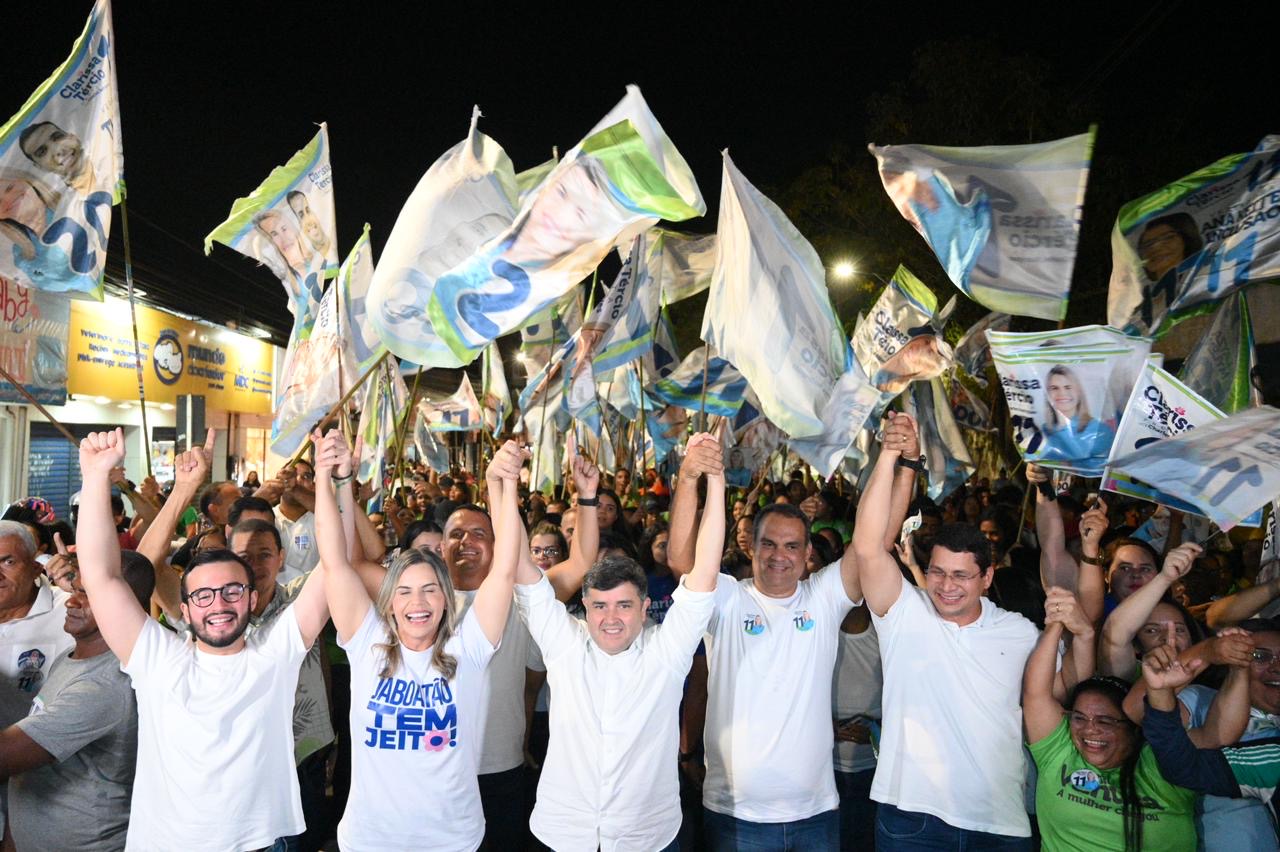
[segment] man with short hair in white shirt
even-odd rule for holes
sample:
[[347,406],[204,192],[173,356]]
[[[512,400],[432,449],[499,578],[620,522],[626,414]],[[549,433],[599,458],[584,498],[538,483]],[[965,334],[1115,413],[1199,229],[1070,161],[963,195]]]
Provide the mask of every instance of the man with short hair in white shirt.
[[218,549],[197,555],[181,577],[181,614],[194,636],[185,639],[165,629],[141,608],[121,573],[119,549],[110,512],[108,473],[124,457],[124,437],[119,431],[91,434],[81,442],[80,461],[84,481],[77,539],[81,580],[95,613],[101,633],[133,682],[139,712],[138,753],[127,845],[130,849],[179,848],[196,852],[235,852],[279,846],[305,829],[293,756],[293,701],[300,665],[328,618],[322,568],[313,572],[296,599],[264,630],[244,636],[257,598],[252,567],[233,552]]
[[[861,601],[856,562],[850,547],[842,558],[805,579],[809,550],[809,518],[793,505],[775,503],[756,515],[751,578],[716,585],[715,610],[708,627],[708,693],[704,741],[706,768],[703,792],[705,827],[710,848],[717,851],[747,848],[787,850],[836,849],[839,841],[831,717],[831,688],[841,623],[847,612]],[[689,519],[681,514],[696,509],[696,485],[700,471],[722,470],[720,446],[703,444],[686,452],[674,498],[668,560],[675,573],[688,571]],[[895,509],[905,514],[915,473],[904,469],[905,477],[895,489]]]
[[883,665],[882,728],[878,761],[871,796],[877,803],[877,847],[899,850],[952,848],[1030,850],[1030,828],[1024,804],[1025,765],[1022,746],[1021,680],[1027,658],[1039,633],[1025,617],[1001,609],[983,595],[993,581],[989,544],[974,525],[945,525],[936,537],[925,572],[925,589],[908,586],[884,545],[887,531],[895,531],[890,516],[890,482],[899,459],[919,452],[916,425],[908,415],[889,412],[881,454],[859,506],[853,542],[860,571],[861,584],[878,635]]
[[[707,477],[707,507],[698,536],[694,567],[674,593],[674,601],[662,624],[645,628],[647,580],[642,567],[627,556],[609,556],[595,563],[582,581],[585,622],[572,618],[523,548],[516,589],[520,613],[542,653],[554,699],[550,711],[550,738],[530,826],[537,839],[554,849],[618,852],[676,849],[681,820],[677,758],[679,751],[679,709],[685,678],[712,611],[724,533],[724,477],[717,473]],[[498,522],[505,534],[522,535],[514,497],[516,481],[510,480]],[[714,436],[704,433],[691,437],[689,447],[720,443]]]

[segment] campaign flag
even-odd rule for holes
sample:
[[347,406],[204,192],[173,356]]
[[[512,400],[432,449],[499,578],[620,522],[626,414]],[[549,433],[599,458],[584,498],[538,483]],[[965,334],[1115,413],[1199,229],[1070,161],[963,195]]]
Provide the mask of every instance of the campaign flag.
[[560,300],[534,316],[520,329],[521,339],[520,351],[529,377],[546,367],[558,349],[575,336],[582,323],[582,307],[576,290],[571,290]]
[[990,346],[986,334],[987,330],[1007,331],[1012,317],[1006,313],[994,312],[986,315],[967,330],[957,343],[954,350],[956,364],[983,387],[987,386],[986,368],[991,362]]
[[[695,411],[702,409],[705,396],[705,411],[710,414],[732,417],[737,413],[747,387],[747,380],[731,363],[708,352],[706,345],[692,351],[669,376],[651,382],[648,389],[653,397],[665,404],[678,406]],[[705,369],[705,395],[704,390],[704,365]]]
[[913,381],[930,379],[940,375],[952,363],[953,352],[936,327],[938,310],[936,297],[929,288],[905,267],[900,265],[863,322],[856,327],[851,339],[852,350],[859,366],[875,388],[890,398],[897,396]]
[[990,410],[986,403],[976,397],[958,378],[954,377],[951,384],[950,409],[953,417],[960,426],[979,432],[990,432],[996,430],[992,424]]
[[709,289],[714,271],[717,245],[717,235],[690,235],[656,227],[645,234],[649,249],[646,259],[645,276],[660,286],[662,304],[670,305]]
[[[1166,439],[1225,418],[1224,413],[1174,376],[1154,364],[1147,363],[1136,383],[1119,426],[1111,453],[1112,458],[1125,455],[1157,441]],[[1163,493],[1158,485],[1139,481],[1109,468],[1103,474],[1101,489],[1165,505],[1185,513],[1202,514],[1199,509],[1174,495]],[[1246,525],[1256,526],[1262,521],[1259,517]]]
[[[66,296],[23,287],[0,276],[0,364],[34,398],[44,405],[63,405],[67,400],[67,368],[70,321],[70,301]],[[28,400],[6,380],[0,380],[0,402],[24,403]]]
[[882,183],[895,206],[928,243],[953,282],[968,296],[991,310],[1052,320],[1065,318],[1095,133],[1092,127],[1086,133],[1046,143],[1013,146],[951,147],[920,145],[868,146],[878,163]]
[[418,412],[429,430],[437,432],[458,431],[473,431],[481,429],[484,423],[480,405],[475,395],[469,376],[464,371],[459,388],[454,394],[443,399],[424,398],[418,402]]
[[1277,515],[1280,511],[1280,497],[1271,503],[1267,516],[1260,559],[1260,569],[1257,580],[1258,584],[1280,578],[1280,549],[1277,536]]
[[530,489],[545,493],[562,483],[563,450],[566,428],[561,419],[553,413],[564,408],[562,384],[554,381],[548,389],[548,397],[545,411],[540,408],[524,416],[523,423],[529,437],[529,446],[533,448],[533,456],[530,469]]
[[307,319],[295,323],[286,352],[276,395],[271,434],[271,452],[283,456],[291,456],[308,436],[315,423],[341,398],[343,387],[350,388],[355,378],[345,363],[339,369],[340,355],[344,345],[337,303],[338,287],[330,287]]
[[428,367],[460,367],[474,360],[475,352],[463,358],[453,353],[439,336],[427,314],[427,306],[439,278],[510,227],[518,208],[518,178],[507,154],[493,139],[478,131],[479,107],[473,109],[467,138],[450,148],[431,165],[405,202],[383,250],[370,288],[369,311],[372,323],[390,350],[402,359]]
[[482,405],[484,413],[485,427],[496,437],[501,431],[511,410],[511,400],[500,348],[495,340],[485,350],[483,358]]
[[430,428],[425,419],[417,417],[414,428],[414,441],[416,450],[420,459],[424,461],[433,470],[440,473],[447,473],[450,468],[448,447]]
[[993,358],[1008,403],[1015,444],[1025,460],[1091,477],[1099,477],[1111,451],[1117,425],[1150,350],[1150,339],[1129,337],[1107,326],[1087,326],[1078,328],[1035,333],[988,332]]
[[1256,363],[1253,329],[1245,293],[1240,290],[1218,306],[1210,326],[1187,357],[1180,372],[1180,379],[1223,412],[1230,414],[1260,403],[1259,396],[1251,381],[1251,372]]
[[364,398],[357,433],[362,439],[362,449],[359,464],[358,478],[362,482],[371,482],[377,491],[383,483],[382,470],[388,451],[398,436],[398,427],[402,417],[411,416],[408,401],[409,392],[401,375],[392,360],[382,361],[377,371],[366,380]]
[[1122,207],[1112,231],[1113,264],[1108,297],[1108,324],[1138,333],[1159,335],[1181,319],[1251,283],[1280,276],[1280,135],[1269,135],[1251,153],[1231,155]]
[[653,466],[662,464],[673,450],[685,439],[689,432],[689,410],[682,406],[673,404],[667,404],[647,394],[643,402],[646,412],[645,417],[644,458],[653,453]]
[[515,174],[515,178],[518,190],[518,205],[522,205],[527,197],[538,189],[554,169],[558,162],[558,158],[554,157],[536,166]]
[[604,386],[603,398],[609,407],[616,412],[626,421],[633,421],[638,418],[641,398],[641,389],[636,370],[628,368],[614,373],[609,381],[597,383]]
[[427,309],[436,331],[459,359],[470,359],[489,341],[520,326],[591,273],[619,239],[635,235],[662,220],[680,221],[702,215],[706,208],[691,171],[648,108],[637,87],[629,86],[625,98],[576,146],[567,153],[524,204],[511,226],[480,248],[471,257],[437,279]]
[[1166,439],[1159,440],[1110,461],[1110,469],[1148,483],[1159,483],[1161,491],[1193,505],[1225,531],[1246,520],[1280,493],[1280,409],[1260,405]]
[[102,277],[107,253],[112,207],[124,198],[122,131],[119,114],[111,10],[108,0],[97,0],[85,27],[68,57],[0,129],[0,184],[5,188],[0,201],[0,276],[22,287],[102,299]]
[[682,360],[675,342],[674,330],[668,313],[665,308],[659,311],[657,322],[654,327],[652,342],[639,360],[646,383],[651,383],[655,378],[666,378],[676,369]]
[[949,401],[940,377],[911,384],[910,393],[904,397],[904,410],[917,420],[920,443],[927,472],[927,496],[936,500],[948,495],[965,482],[976,469],[951,411]]
[[841,376],[834,386],[822,412],[823,431],[815,436],[791,437],[789,444],[791,450],[815,468],[824,477],[830,477],[846,457],[857,452],[852,445],[858,432],[881,403],[882,395],[866,381],[855,364]]
[[365,224],[362,234],[339,269],[337,284],[339,288],[340,323],[344,342],[344,368],[358,377],[363,375],[388,351],[368,315],[368,293],[374,270],[371,246],[369,240],[370,225]]
[[860,424],[840,424],[836,434],[826,434],[830,425],[823,416],[840,380],[852,367],[852,355],[830,302],[825,281],[825,267],[816,252],[777,206],[747,181],[725,151],[717,239],[717,256],[702,326],[702,338],[744,375],[760,401],[760,411],[793,438],[818,438],[847,447]]
[[596,383],[591,365],[589,361],[568,380],[567,392],[565,396],[567,408],[572,417],[586,426],[593,435],[599,436],[602,428],[602,411],[596,391]]
[[305,326],[321,299],[324,291],[323,280],[337,274],[339,267],[335,231],[334,195],[327,125],[322,123],[318,132],[308,145],[296,153],[283,165],[273,169],[264,182],[247,196],[236,200],[227,219],[204,238],[204,250],[208,255],[216,241],[267,266],[281,281],[289,298],[288,305],[295,318],[294,329]]

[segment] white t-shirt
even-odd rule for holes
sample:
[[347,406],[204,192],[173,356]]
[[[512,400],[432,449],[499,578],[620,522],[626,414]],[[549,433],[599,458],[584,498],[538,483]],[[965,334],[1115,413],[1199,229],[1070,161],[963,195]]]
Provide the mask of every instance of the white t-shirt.
[[139,850],[180,849],[204,852],[259,849],[272,845],[277,838],[302,833],[304,825],[294,762],[293,725],[294,685],[306,650],[292,605],[267,628],[248,635],[245,650],[231,655],[214,655],[197,650],[192,639],[180,636],[147,619],[123,670],[131,677],[138,704],[138,755],[126,848]]
[[[524,761],[525,712],[524,695],[526,667],[539,671],[545,670],[526,626],[517,613],[517,607],[514,601],[509,611],[500,646],[489,661],[484,673],[486,703],[484,727],[479,752],[478,772],[482,775],[507,771],[522,765]],[[477,591],[454,591],[459,620],[468,613]]]
[[708,627],[709,682],[704,743],[707,769],[703,790],[704,806],[715,812],[752,822],[772,823],[802,820],[838,807],[832,763],[831,687],[840,623],[855,602],[848,600],[837,561],[799,583],[794,595],[786,599],[769,598],[757,590],[752,579],[731,582],[722,577],[715,591],[715,612]]
[[482,730],[483,671],[495,651],[471,611],[464,616],[444,648],[457,662],[457,674],[450,682],[432,664],[433,649],[413,651],[400,646],[401,662],[391,679],[377,676],[385,661],[377,645],[386,641],[385,626],[372,606],[357,632],[342,645],[351,662],[351,704],[352,780],[347,806],[337,831],[339,846],[346,852],[423,849],[474,851],[483,839],[485,825],[477,781],[478,741]]
[[319,551],[316,543],[315,518],[313,512],[307,512],[294,521],[290,521],[277,507],[276,511],[278,528],[280,532],[285,553],[284,562],[277,578],[277,582],[284,586],[312,571],[319,563]]
[[520,611],[543,654],[556,699],[550,714],[550,738],[530,827],[539,840],[557,850],[601,850],[605,852],[644,852],[664,848],[677,836],[681,823],[678,768],[679,738],[678,710],[691,661],[713,609],[713,592],[693,592],[679,585],[662,626],[650,624],[627,650],[612,656],[601,651],[591,639],[584,623],[570,616],[545,577],[536,584],[515,586]]
[[980,619],[962,628],[939,617],[926,591],[904,584],[900,596],[883,618],[871,613],[878,633],[883,666],[883,722],[878,764],[870,798],[908,811],[928,813],[957,828],[1018,837],[1031,835],[1024,802],[1025,764],[1022,746],[1021,681],[1027,659],[1039,636],[1032,622],[983,598]]
[[27,716],[34,699],[55,661],[74,646],[74,640],[64,629],[67,594],[42,580],[38,582],[37,596],[26,616],[0,623],[0,728],[10,725]]
[[[874,625],[868,625],[867,629],[857,635],[840,631],[836,665],[833,674],[832,716],[834,720],[845,720],[857,715],[876,720],[881,719],[881,692],[883,679],[878,639]],[[837,741],[833,758],[835,769],[848,773],[860,772],[876,767],[873,745]]]

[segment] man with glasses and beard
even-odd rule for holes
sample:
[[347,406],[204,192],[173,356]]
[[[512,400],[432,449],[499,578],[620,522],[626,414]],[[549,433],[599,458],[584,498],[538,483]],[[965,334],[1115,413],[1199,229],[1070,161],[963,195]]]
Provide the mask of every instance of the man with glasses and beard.
[[[83,485],[77,542],[81,581],[96,614],[100,631],[132,681],[139,710],[138,755],[127,844],[131,848],[175,848],[216,851],[284,848],[284,838],[303,833],[304,823],[293,759],[293,694],[302,661],[328,618],[322,569],[313,573],[296,599],[266,628],[244,636],[257,601],[253,569],[231,550],[216,550],[197,555],[181,578],[181,613],[192,634],[185,638],[167,631],[141,607],[121,572],[121,559],[110,512],[108,472],[123,461],[125,444],[121,429],[88,435],[80,445]],[[333,463],[320,452],[316,463]]]

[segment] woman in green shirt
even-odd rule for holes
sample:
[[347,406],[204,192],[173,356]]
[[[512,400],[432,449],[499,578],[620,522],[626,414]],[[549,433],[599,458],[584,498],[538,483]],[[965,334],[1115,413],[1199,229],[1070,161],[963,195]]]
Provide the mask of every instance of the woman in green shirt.
[[1094,630],[1073,594],[1053,587],[1046,600],[1046,628],[1026,665],[1023,687],[1023,711],[1026,739],[1037,768],[1036,810],[1044,850],[1113,850],[1119,852],[1158,849],[1164,852],[1193,852],[1197,845],[1194,818],[1195,793],[1165,782],[1139,728],[1126,718],[1121,706],[1130,684],[1111,677],[1091,677],[1075,685],[1064,705],[1054,693],[1058,682],[1055,666],[1059,644],[1066,632],[1076,661],[1093,659]]

